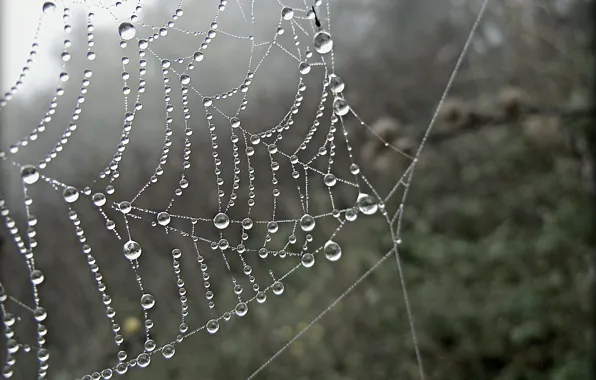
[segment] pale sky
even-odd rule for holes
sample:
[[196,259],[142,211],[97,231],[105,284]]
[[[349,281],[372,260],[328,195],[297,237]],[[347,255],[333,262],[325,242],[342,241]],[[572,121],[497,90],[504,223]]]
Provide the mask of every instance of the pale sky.
[[[71,10],[71,18],[86,17],[87,6],[81,3],[75,4],[71,1],[53,0],[57,4],[55,11],[49,14],[43,14],[42,6],[47,0],[0,0],[0,26],[2,30],[2,61],[0,73],[3,93],[13,85],[18,78],[31,50],[31,47],[40,16],[42,20],[38,38],[39,52],[25,80],[26,84],[19,92],[23,96],[38,90],[40,86],[55,86],[60,66],[60,55],[62,51],[64,39],[68,37],[64,30],[64,23],[62,18],[64,6],[69,6]],[[117,28],[118,22],[104,10],[99,9],[94,10],[96,30],[100,28]],[[121,23],[125,17],[130,15],[137,1],[125,1],[121,10],[113,9],[113,13],[118,17],[122,17]],[[145,0],[141,2],[145,8],[155,1]]]

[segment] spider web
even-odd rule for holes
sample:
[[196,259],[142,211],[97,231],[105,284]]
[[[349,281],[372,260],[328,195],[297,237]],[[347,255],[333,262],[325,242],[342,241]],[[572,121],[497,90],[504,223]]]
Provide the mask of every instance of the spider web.
[[[60,53],[61,69],[50,74],[57,84],[45,113],[28,132],[24,125],[0,157],[7,172],[21,176],[19,181],[6,181],[0,201],[1,212],[15,248],[9,260],[21,263],[30,286],[31,300],[12,296],[12,288],[0,285],[0,299],[7,353],[2,376],[10,378],[22,353],[36,356],[39,378],[47,378],[51,360],[46,344],[48,309],[42,290],[49,281],[38,264],[44,253],[43,217],[37,218],[36,205],[47,197],[58,196],[62,207],[55,210],[68,218],[72,227],[63,233],[78,241],[78,253],[67,260],[84,262],[111,331],[111,342],[118,350],[110,366],[82,375],[82,379],[109,378],[136,368],[148,367],[156,353],[171,359],[179,343],[196,334],[216,335],[222,326],[243,317],[272,297],[283,295],[287,282],[296,272],[313,271],[323,261],[335,262],[351,252],[335,239],[345,226],[375,218],[385,219],[394,247],[301,331],[249,377],[255,376],[390,256],[396,256],[421,378],[424,374],[398,252],[402,216],[415,165],[434,124],[436,112],[414,154],[409,155],[375,135],[384,146],[409,163],[389,192],[381,195],[366,175],[366,165],[353,154],[355,130],[362,129],[375,134],[350,105],[349,86],[335,70],[331,5],[326,1],[288,3],[223,1],[202,8],[203,12],[181,1],[155,5],[172,16],[165,20],[143,4],[134,2],[44,2],[29,59],[18,80],[0,101],[3,110],[9,108],[33,70],[44,69],[36,60],[43,23],[62,18],[64,40]],[[152,293],[154,274],[143,272],[144,261],[167,260],[168,281],[173,281],[179,301],[179,322],[159,319],[161,299]],[[122,287],[137,294],[138,303],[133,307],[142,311],[145,335],[141,353],[125,350],[119,309],[131,308],[117,299]],[[253,97],[275,83],[293,83],[287,106],[262,109],[264,122],[247,117]],[[83,157],[69,148],[80,143],[90,145],[105,133],[116,139],[111,152],[102,151],[95,157]],[[102,76],[109,51],[118,45],[122,69],[117,79]],[[77,174],[77,164],[87,160],[105,165],[89,179]],[[442,104],[486,6],[485,0],[437,110]],[[175,323],[172,336],[155,338],[157,323]],[[104,19],[113,38],[99,41],[94,34]],[[34,337],[18,336],[19,326],[34,323]],[[108,100],[93,91],[98,87],[117,88]],[[174,246],[155,250],[152,239],[167,240]],[[135,143],[149,153],[144,157],[129,152]],[[15,317],[16,309],[29,311],[30,318]],[[156,121],[151,115],[159,103],[162,118]],[[116,265],[127,278],[108,274]],[[386,205],[402,194],[393,210]],[[155,141],[157,127],[162,128],[162,140]],[[84,62],[82,72],[70,61]],[[54,120],[67,117],[66,127]],[[101,111],[86,110],[89,102]],[[147,176],[144,164],[154,165]],[[219,59],[222,51],[233,59]]]

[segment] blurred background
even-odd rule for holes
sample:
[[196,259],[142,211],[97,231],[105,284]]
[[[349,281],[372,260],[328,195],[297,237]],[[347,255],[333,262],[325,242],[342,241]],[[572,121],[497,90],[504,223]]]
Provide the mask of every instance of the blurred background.
[[[591,265],[594,177],[587,131],[595,123],[590,119],[593,72],[591,0],[490,1],[418,164],[405,207],[400,253],[427,379],[589,379],[592,361],[591,289],[595,274]],[[1,151],[30,134],[53,107],[55,111],[42,134],[0,163],[2,196],[20,232],[28,228],[18,164],[36,164],[54,150],[56,156],[41,173],[65,184],[105,192],[109,203],[132,199],[153,175],[160,178],[136,199],[134,212],[146,220],[130,219],[131,235],[144,247],[139,270],[145,287],[156,299],[151,337],[160,347],[176,338],[180,323],[180,297],[170,251],[181,248],[180,268],[188,298],[190,331],[212,319],[192,239],[149,225],[154,216],[142,210],[162,210],[176,197],[171,213],[211,219],[218,209],[210,135],[200,94],[189,92],[191,167],[183,172],[190,185],[180,197],[172,195],[179,185],[185,145],[179,78],[185,66],[174,59],[192,56],[205,36],[184,32],[208,30],[217,6],[187,0],[174,28],[154,42],[146,56],[146,87],[113,183],[113,170],[101,178],[121,142],[124,114],[122,56],[130,57],[129,110],[133,108],[140,79],[137,38],[121,49],[117,27],[137,4],[105,5],[94,10],[92,47],[88,47],[88,8],[75,2],[64,19],[64,3],[43,17],[33,60],[16,94],[1,111]],[[334,43],[334,70],[346,83],[345,98],[368,128],[352,115],[345,117],[353,157],[379,194],[387,194],[412,161],[384,145],[386,141],[409,156],[416,152],[479,11],[481,1],[391,0],[341,0],[319,7],[323,28],[330,25]],[[126,236],[122,215],[106,205],[103,216],[84,194],[73,206],[107,288],[123,343],[118,347],[97,284],[60,191],[41,181],[27,188],[31,212],[37,217],[35,263],[46,277],[38,292],[47,312],[45,346],[51,353],[47,379],[73,379],[117,364],[117,351],[126,350],[129,360],[142,352],[147,338],[134,270],[122,256],[122,243],[104,226],[113,219],[121,236]],[[349,223],[333,238],[342,246],[342,259],[330,263],[318,254],[314,268],[300,268],[285,279],[283,296],[270,295],[263,305],[251,303],[247,316],[222,322],[216,335],[201,331],[178,344],[171,360],[155,355],[148,369],[130,368],[123,379],[239,379],[248,377],[394,246],[385,219],[378,213]],[[254,378],[259,379],[418,379],[418,366],[395,260],[391,257]],[[193,86],[203,94],[219,94],[244,82],[251,55],[249,35],[257,42],[270,40],[278,26],[282,6],[274,1],[254,3],[255,25],[250,24],[250,1],[230,1],[218,20],[218,34],[191,75]],[[298,62],[284,49],[255,49],[252,65],[264,59],[250,86],[241,125],[251,133],[261,133],[277,125],[295,101],[299,77]],[[2,92],[13,86],[29,56],[44,1],[11,0],[2,2]],[[10,299],[4,301],[0,363],[16,358],[12,379],[37,379],[36,325],[29,311]],[[8,229],[1,228],[0,281],[8,294],[26,305],[34,304],[30,275]],[[303,79],[307,87],[293,125],[277,145],[282,152],[294,151],[307,135],[319,105],[324,69],[315,64]],[[197,244],[207,261],[218,314],[235,307],[231,277],[243,278],[241,262],[232,262],[229,270],[205,242]],[[271,220],[271,163],[266,147],[260,146],[253,158],[257,206],[253,220]],[[287,158],[277,173],[281,195],[277,203],[277,219],[298,219],[302,212]],[[160,60],[171,60],[172,143],[166,165],[161,163],[166,115]],[[280,276],[300,261],[271,256],[266,262],[253,255],[253,275],[263,288],[270,284],[268,269]],[[175,13],[178,1],[144,1],[140,20],[148,25],[164,25]],[[332,212],[328,192],[320,176],[309,177],[309,204],[312,215]],[[217,132],[226,180],[232,179],[232,147],[229,128]],[[313,246],[319,247],[333,234],[339,222],[331,216],[317,219]],[[333,190],[336,209],[352,207],[358,191],[342,183]],[[331,109],[327,104],[319,132],[302,154],[312,158],[324,140]],[[348,178],[349,160],[345,144],[337,143],[335,162],[340,178]],[[271,249],[282,249],[292,232],[283,225],[270,242]],[[266,232],[264,224],[255,226],[247,247],[261,246]],[[77,103],[86,68],[94,73],[84,103]],[[219,235],[211,223],[197,223],[198,235],[217,240]],[[241,106],[238,96],[215,102],[227,114]],[[245,167],[236,204],[246,205],[249,194]],[[287,21],[278,46],[293,47],[292,32]],[[22,345],[18,353],[7,354],[12,331]],[[60,143],[80,104],[76,130]],[[236,221],[247,215],[246,206],[232,209],[230,217]],[[189,220],[173,220],[172,227],[190,232]],[[138,26],[136,38],[157,33],[148,26]],[[387,202],[388,211],[399,208],[400,193]],[[55,107],[50,104],[59,85],[65,90]],[[7,312],[18,318],[15,326],[6,326]],[[307,10],[302,0],[283,4]],[[312,164],[325,173],[327,159]],[[313,39],[297,32],[304,47]],[[238,229],[229,244],[240,244]],[[61,71],[70,75],[68,82],[60,82]],[[243,292],[253,292],[247,280]],[[89,48],[97,57],[88,61]],[[112,183],[115,193],[104,190]]]

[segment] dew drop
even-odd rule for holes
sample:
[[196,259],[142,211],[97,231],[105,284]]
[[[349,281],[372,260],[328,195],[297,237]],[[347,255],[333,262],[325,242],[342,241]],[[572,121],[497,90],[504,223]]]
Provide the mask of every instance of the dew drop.
[[71,186],[69,186],[65,188],[63,192],[63,196],[66,202],[71,203],[77,201],[79,197],[79,193],[77,189]]
[[119,209],[122,213],[126,214],[130,212],[132,210],[132,206],[130,202],[126,201],[123,201],[119,203]]
[[348,104],[346,100],[341,97],[336,97],[333,102],[333,109],[335,113],[339,116],[343,116],[347,114],[350,110],[349,104]]
[[219,329],[219,324],[217,320],[213,319],[212,319],[207,322],[206,327],[207,331],[211,334],[215,334]]
[[32,271],[30,276],[31,278],[32,283],[36,285],[40,285],[44,281],[44,277],[43,273],[39,270],[36,269]]
[[191,80],[190,76],[185,74],[184,74],[180,76],[180,81],[182,85],[186,85],[190,84]]
[[163,354],[164,358],[169,359],[173,357],[175,353],[175,349],[173,345],[171,344],[166,344],[162,349],[162,356]]
[[257,293],[256,298],[257,302],[260,303],[264,303],[266,301],[267,297],[265,292],[261,291]]
[[235,308],[235,313],[239,316],[241,317],[246,315],[248,311],[248,307],[246,303],[242,302],[241,302],[237,304]]
[[363,214],[367,215],[371,215],[375,213],[378,209],[378,205],[374,198],[369,195],[364,193],[360,193],[357,198],[357,207]]
[[47,1],[49,2],[45,2],[42,7],[42,11],[46,14],[48,14],[56,10],[56,6],[53,2]]
[[204,56],[202,52],[198,52],[198,51],[193,54],[193,59],[198,62],[202,61],[204,58]]
[[93,202],[95,206],[100,207],[106,204],[106,198],[104,194],[102,193],[97,193],[92,196],[92,202]]
[[315,218],[308,214],[304,214],[300,219],[300,226],[302,230],[308,232],[313,230],[315,226]]
[[335,185],[337,181],[337,180],[334,174],[329,173],[324,176],[324,182],[326,186],[331,187]]
[[225,213],[219,213],[214,217],[213,221],[216,228],[220,229],[224,229],[228,227],[230,222],[230,221],[228,217]]
[[284,291],[284,286],[281,282],[277,281],[272,284],[272,290],[275,295],[281,295]]
[[282,13],[282,18],[285,20],[290,20],[294,17],[294,13],[293,9],[288,7],[284,7],[282,10],[281,15]]
[[169,213],[165,212],[159,212],[157,216],[157,221],[160,225],[165,226],[169,224],[171,220]]
[[306,253],[302,255],[301,261],[303,266],[307,268],[309,268],[313,266],[315,261],[314,255],[313,255],[310,253]]
[[230,120],[232,128],[236,128],[240,127],[241,123],[239,119],[235,117],[234,117]]
[[331,261],[336,261],[341,257],[342,251],[340,245],[335,242],[331,240],[329,240],[324,246],[324,252],[327,259]]
[[143,368],[147,367],[150,363],[151,362],[151,358],[149,354],[147,353],[141,353],[137,358],[137,363],[139,367]]
[[131,240],[130,240],[124,244],[123,249],[124,254],[126,258],[130,260],[134,260],[139,258],[142,252],[142,250],[140,244],[135,241]]
[[246,230],[250,230],[253,226],[253,221],[249,218],[248,217],[242,220],[242,227]]
[[338,76],[334,74],[330,74],[329,77],[329,86],[332,92],[335,94],[341,93],[345,88],[345,85],[342,79]]
[[120,36],[123,40],[130,40],[134,37],[136,33],[136,29],[135,28],[131,23],[125,22],[119,25],[118,31]]
[[32,165],[25,165],[21,167],[21,176],[23,181],[27,184],[33,184],[37,182],[39,180],[40,176],[39,172],[38,172],[36,167]]
[[356,220],[358,215],[357,210],[354,209],[354,208],[350,208],[346,210],[345,215],[346,220],[350,221],[351,222]]
[[332,50],[333,46],[333,41],[330,34],[324,31],[320,31],[315,34],[314,39],[314,49],[320,54],[327,54]]
[[267,224],[267,229],[269,233],[274,233],[278,231],[278,223],[274,221],[272,221]]
[[141,298],[141,305],[144,310],[148,310],[152,308],[155,304],[155,299],[153,295],[146,293],[147,294],[143,294]]
[[306,62],[301,62],[299,65],[299,69],[300,73],[304,75],[308,74],[311,70],[311,66]]

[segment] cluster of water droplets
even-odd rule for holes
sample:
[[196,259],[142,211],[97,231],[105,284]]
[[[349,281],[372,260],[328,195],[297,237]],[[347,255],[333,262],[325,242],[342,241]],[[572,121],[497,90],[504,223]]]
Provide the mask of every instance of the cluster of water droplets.
[[[274,46],[286,49],[275,40],[287,30],[311,30],[309,45],[304,51],[299,48],[298,35],[294,35],[299,80],[295,101],[286,117],[268,130],[256,133],[246,130],[242,124],[240,113],[248,107],[247,94],[252,83],[258,75],[261,64],[249,69],[241,84],[224,93],[201,95],[211,143],[219,210],[216,214],[202,217],[174,214],[172,209],[176,201],[191,185],[185,175],[191,164],[193,130],[186,122],[181,136],[185,147],[179,183],[167,208],[159,211],[144,207],[135,200],[161,178],[169,155],[169,148],[176,135],[171,124],[174,107],[171,103],[172,77],[179,83],[185,121],[190,118],[189,95],[192,91],[192,70],[208,56],[207,48],[221,32],[217,17],[229,6],[227,0],[220,0],[214,18],[206,32],[186,32],[202,38],[201,46],[189,56],[178,59],[175,63],[187,65],[182,74],[174,70],[171,61],[150,50],[150,45],[156,40],[173,34],[175,22],[185,14],[179,7],[165,25],[149,28],[140,21],[141,6],[137,6],[131,16],[119,24],[117,31],[122,49],[135,40],[139,55],[139,81],[135,97],[128,83],[130,75],[126,70],[132,63],[128,56],[121,57],[124,70],[122,74],[125,110],[121,139],[109,165],[99,175],[99,179],[109,181],[105,188],[98,187],[98,183],[79,189],[44,175],[44,170],[60,153],[72,134],[79,129],[79,119],[93,72],[90,68],[85,69],[84,77],[71,122],[54,148],[42,161],[36,164],[18,164],[25,194],[28,187],[48,185],[61,194],[69,209],[69,216],[105,307],[105,314],[112,327],[115,344],[120,347],[124,339],[109,292],[81,225],[81,220],[74,208],[78,202],[90,202],[105,221],[105,226],[122,244],[122,254],[135,273],[140,295],[139,306],[143,312],[146,335],[143,352],[131,359],[125,350],[118,350],[116,365],[83,377],[83,379],[109,379],[114,373],[123,374],[131,367],[148,367],[153,354],[160,352],[167,359],[174,357],[176,344],[195,332],[203,329],[212,334],[218,333],[221,322],[246,315],[252,302],[265,303],[269,292],[280,296],[284,291],[283,279],[299,267],[312,268],[320,254],[333,263],[344,253],[340,244],[333,240],[346,222],[354,222],[361,215],[374,215],[379,209],[380,197],[368,194],[365,188],[371,186],[361,173],[352,152],[348,130],[342,120],[351,112],[359,119],[343,96],[346,87],[342,79],[333,71],[333,37],[326,29],[327,15],[321,26],[315,7],[321,10],[322,0],[317,0],[313,9],[281,8],[279,23],[272,34],[265,57]],[[127,227],[128,236],[121,236],[116,229],[118,221],[108,218],[105,208],[115,209],[126,224],[130,218],[148,219],[155,228],[178,233],[194,242],[208,243],[213,251],[234,253],[243,264],[243,273],[253,289],[246,289],[232,276],[234,291],[238,301],[233,309],[216,313],[216,298],[210,283],[209,268],[195,243],[196,259],[201,270],[205,297],[212,314],[204,325],[192,331],[186,321],[189,311],[186,285],[182,278],[181,249],[172,249],[172,267],[177,281],[181,318],[178,336],[159,347],[150,333],[154,323],[149,314],[160,303],[144,286],[139,270],[143,253],[143,240]],[[166,135],[159,166],[134,198],[129,200],[116,199],[115,193],[120,164],[127,146],[137,113],[142,111],[142,96],[146,87],[146,59],[157,59],[160,63],[166,107]],[[302,104],[306,87],[302,76],[310,75],[314,66],[324,66],[323,85],[318,110],[307,135],[296,151],[284,153],[279,146],[283,135],[294,122],[293,118]],[[219,150],[220,138],[213,116],[219,103],[235,96],[243,97],[238,112],[227,116],[232,135],[230,140],[233,150],[233,183],[225,187],[222,163]],[[259,190],[255,175],[251,160],[257,148],[266,151],[271,161],[273,212],[270,220],[253,220],[252,211],[257,205],[255,193]],[[21,237],[4,201],[0,200],[2,215],[17,245],[27,261],[34,289],[43,283],[44,276],[35,266],[34,256],[36,219],[29,211],[33,200],[26,197],[28,219],[27,239]],[[290,164],[304,213],[294,220],[276,220],[276,199],[282,196],[277,175],[282,159]],[[292,270],[279,277],[269,270],[271,279],[269,285],[261,285],[245,259],[245,255],[258,255],[266,267],[268,258],[298,259]],[[0,299],[9,354],[3,373],[5,378],[11,377],[15,363],[14,354],[20,349],[30,351],[31,347],[14,339],[15,318],[3,308],[7,297],[0,283]],[[333,209],[326,213],[317,215],[308,210],[308,173],[318,175],[327,189]],[[64,91],[60,84],[45,116],[30,134],[0,153],[0,158],[6,159],[37,139],[52,119]],[[38,338],[35,346],[40,365],[39,373],[41,378],[47,374],[49,353],[43,346],[47,330],[43,324],[47,314],[37,299],[33,313],[37,322]],[[290,223],[304,232],[305,240],[299,252],[292,252],[287,246],[298,244],[294,232],[287,238],[288,244],[281,250],[272,250],[268,245],[279,231],[281,223]],[[338,221],[338,228],[323,245],[314,248],[313,232],[317,228],[319,219],[330,217]],[[333,197],[334,189],[346,185],[359,190],[353,206],[342,210],[336,209]],[[339,138],[346,145],[351,178],[343,178],[332,171]],[[307,160],[300,154],[324,126],[328,126],[326,142],[312,159]],[[232,220],[230,210],[236,205],[238,191],[248,191],[248,212],[243,219]],[[98,58],[94,49],[94,13],[87,11],[87,59],[92,62]],[[266,235],[262,246],[252,247],[245,245],[257,224],[266,224]],[[70,39],[66,38],[61,56],[64,68],[59,75],[60,83],[69,81]],[[198,235],[199,225],[212,227],[221,234],[219,240],[210,240]],[[30,66],[26,66],[20,79],[2,101],[2,107],[14,96]],[[191,227],[187,230],[171,227],[175,219],[191,220]],[[70,33],[70,8],[63,7],[64,33]],[[237,243],[231,244],[231,227],[238,224],[243,228]],[[58,8],[54,2],[45,2],[42,7],[43,14],[55,13]],[[242,160],[248,164],[248,183],[240,184]],[[324,173],[313,168],[314,160],[326,161],[328,169]],[[325,108],[330,102],[332,111],[329,122],[323,120]],[[224,264],[229,268],[227,257],[223,255]],[[248,41],[256,47],[253,36]],[[32,57],[38,45],[34,42]]]

